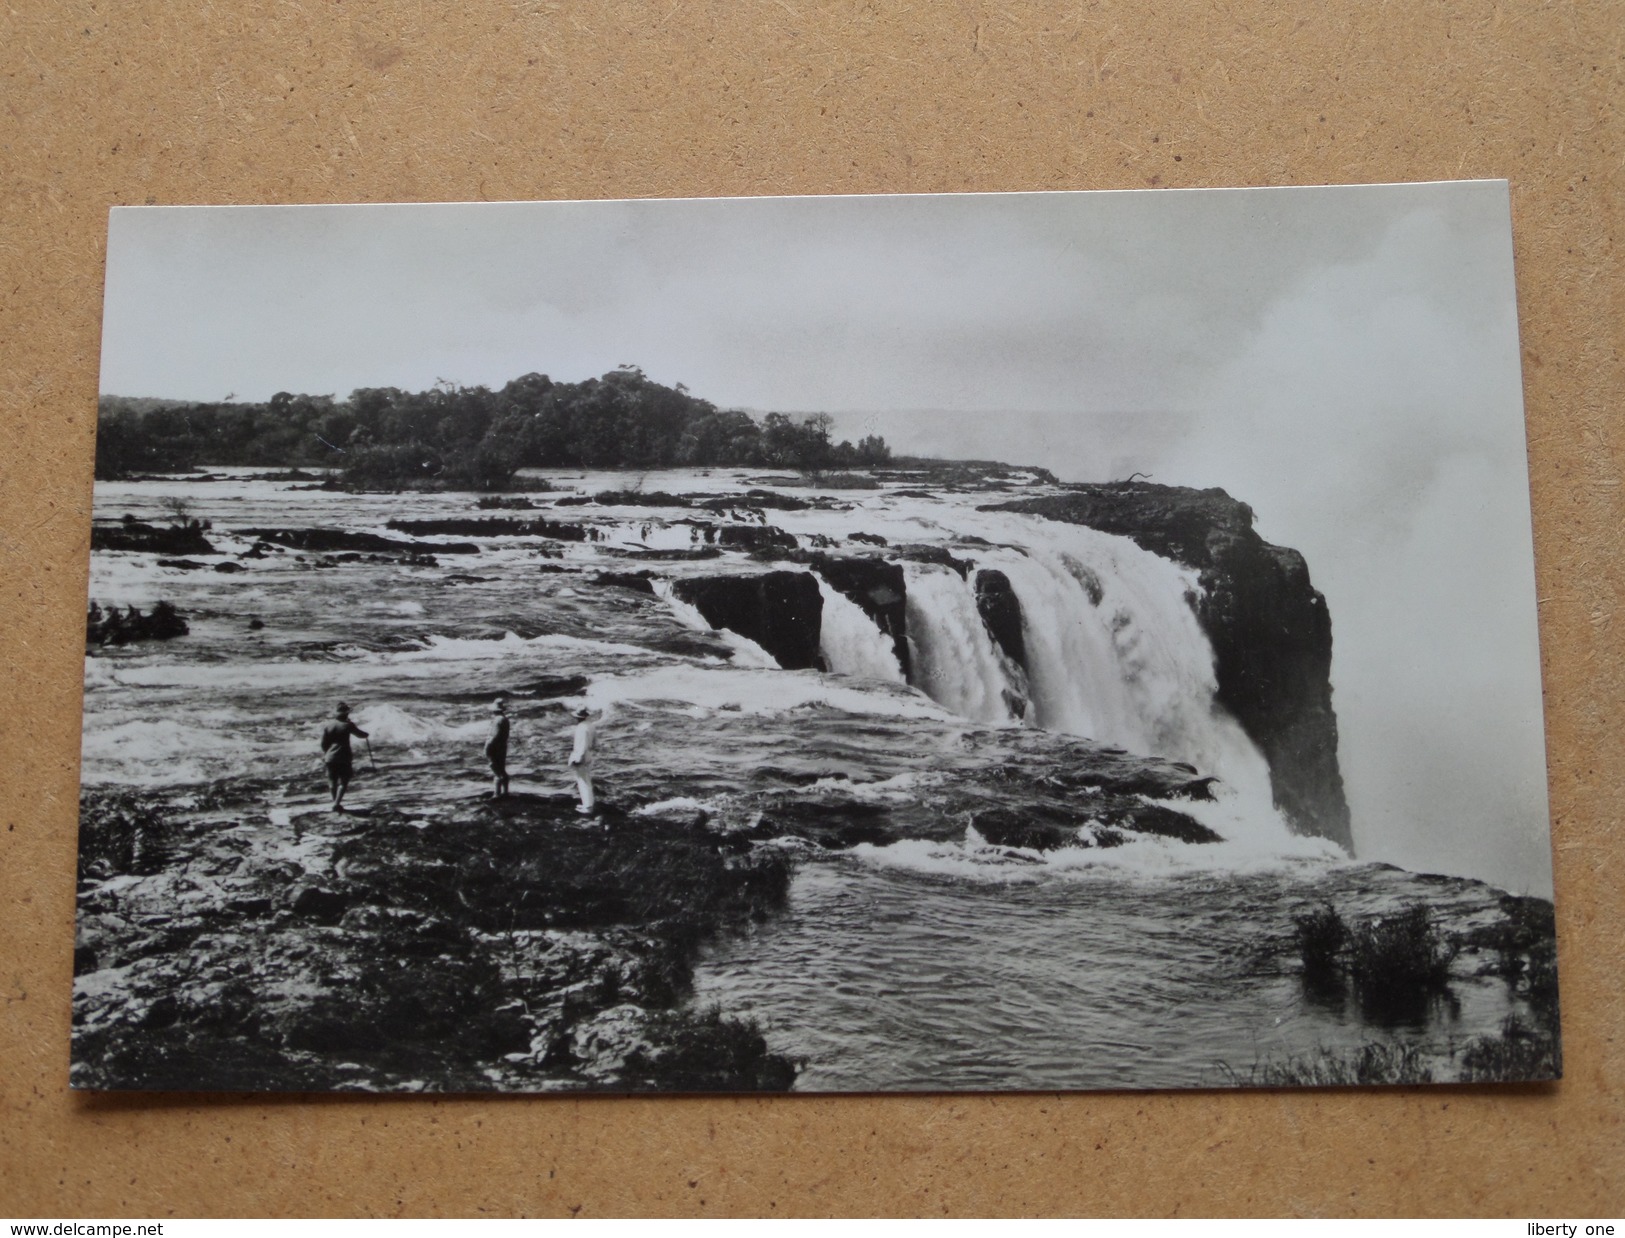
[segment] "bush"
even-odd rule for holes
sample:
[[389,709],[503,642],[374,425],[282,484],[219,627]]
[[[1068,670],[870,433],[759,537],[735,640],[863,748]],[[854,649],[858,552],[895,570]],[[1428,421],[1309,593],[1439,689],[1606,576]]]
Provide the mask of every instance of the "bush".
[[1293,918],[1298,949],[1306,977],[1328,977],[1336,971],[1341,953],[1348,939],[1348,928],[1336,910],[1328,904],[1296,914]]
[[445,462],[438,451],[416,440],[404,443],[361,446],[352,449],[342,471],[343,483],[353,486],[390,486],[438,479],[445,470]]
[[442,479],[448,483],[465,485],[471,489],[490,491],[504,489],[518,469],[518,452],[504,440],[488,436],[476,444],[448,454]]
[[1417,903],[1396,914],[1359,924],[1349,935],[1349,969],[1357,988],[1374,994],[1429,992],[1442,989],[1448,981],[1450,965],[1456,954],[1456,947],[1444,939],[1433,924],[1426,906]]

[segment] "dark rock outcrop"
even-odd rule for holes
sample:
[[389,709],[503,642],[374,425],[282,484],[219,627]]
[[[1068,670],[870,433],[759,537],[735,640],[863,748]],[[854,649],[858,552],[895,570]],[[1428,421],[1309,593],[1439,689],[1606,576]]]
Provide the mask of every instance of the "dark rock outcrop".
[[749,490],[745,495],[721,496],[703,499],[695,505],[719,513],[742,508],[770,509],[792,511],[807,510],[813,505],[800,498],[758,488]]
[[112,605],[105,610],[92,600],[87,611],[86,640],[87,648],[120,646],[140,641],[167,640],[188,634],[189,626],[170,602],[159,600],[148,614],[133,605],[123,609]]
[[531,500],[523,496],[486,496],[478,499],[475,504],[476,508],[482,510],[534,510],[537,505]]
[[717,543],[723,547],[740,548],[752,551],[781,551],[796,549],[797,542],[794,536],[774,526],[750,525],[724,525],[716,530]]
[[661,507],[687,507],[691,504],[687,498],[660,491],[650,492],[628,491],[606,491],[597,493],[593,498],[594,503],[603,506],[625,506],[650,508]]
[[157,526],[128,519],[117,524],[94,524],[91,535],[91,549],[156,553],[171,556],[180,556],[216,553],[214,546],[209,542],[196,522],[167,526]]
[[776,571],[763,574],[699,577],[676,581],[673,586],[676,597],[695,606],[713,627],[727,629],[758,643],[786,669],[821,668],[820,643],[823,600],[816,580],[809,572]]
[[248,1090],[429,1087],[435,1090],[785,1090],[796,1072],[750,1025],[684,1006],[702,942],[769,917],[785,905],[792,863],[781,849],[742,846],[703,827],[604,811],[611,830],[581,830],[569,797],[516,796],[498,806],[476,801],[409,813],[380,808],[357,833],[335,814],[308,812],[294,821],[323,857],[319,874],[283,858],[280,839],[236,819],[208,818],[142,796],[89,794],[83,803],[76,975],[128,966],[128,982],[78,988],[75,998],[73,1078],[80,1087]]
[[[344,552],[478,554],[479,547],[471,543],[434,543],[397,539],[374,534],[317,528],[303,529],[245,529],[240,532],[264,542],[310,552],[323,553]],[[390,527],[398,527],[397,522],[391,522]]]
[[1026,669],[1026,655],[1021,606],[1007,575],[997,569],[983,569],[976,573],[974,584],[978,611],[993,640],[1013,662]]
[[910,670],[910,659],[907,635],[905,574],[899,564],[875,557],[857,556],[841,556],[813,552],[796,556],[796,561],[805,563],[816,571],[833,587],[861,608],[892,641],[894,653],[906,678]]
[[619,572],[599,572],[590,583],[598,586],[617,587],[651,595],[654,593],[651,573],[645,570],[633,573]]
[[[582,542],[590,539],[587,527],[579,523],[552,521],[540,518],[526,519],[491,517],[487,518],[461,518],[394,520],[387,522],[386,527],[396,531],[418,536],[444,535],[482,537],[507,536],[541,536],[558,540]],[[437,545],[434,549],[446,549]]]
[[1219,700],[1257,744],[1269,763],[1275,802],[1299,833],[1326,837],[1352,850],[1349,813],[1337,756],[1337,723],[1331,700],[1332,624],[1323,596],[1312,587],[1306,562],[1297,551],[1267,544],[1253,528],[1253,510],[1218,488],[1203,490],[1140,483],[1076,485],[1069,493],[992,505],[992,509],[1029,513],[1129,537],[1146,549],[1199,571],[1203,593],[1196,603],[1197,615],[1214,648]]
[[925,544],[908,544],[895,547],[893,551],[896,558],[910,561],[947,567],[958,573],[962,579],[966,579],[973,564],[970,560],[958,558],[950,553],[945,547]]

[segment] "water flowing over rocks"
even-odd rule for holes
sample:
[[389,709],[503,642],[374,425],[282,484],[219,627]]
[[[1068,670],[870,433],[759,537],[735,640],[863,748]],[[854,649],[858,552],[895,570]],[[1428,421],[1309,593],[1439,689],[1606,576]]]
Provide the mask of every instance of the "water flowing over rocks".
[[123,608],[112,606],[104,608],[92,600],[87,611],[86,638],[87,649],[108,646],[120,646],[142,641],[165,641],[189,634],[189,625],[170,602],[159,600],[147,614],[134,605]]
[[1199,571],[1203,592],[1197,603],[1198,617],[1213,646],[1219,699],[1268,759],[1276,803],[1299,832],[1325,837],[1352,851],[1349,813],[1337,756],[1337,724],[1331,701],[1332,624],[1323,596],[1312,587],[1306,562],[1297,551],[1268,544],[1254,531],[1252,509],[1219,489],[1196,490],[1140,482],[1072,486],[1066,493],[997,504],[991,510],[1023,512],[1129,537],[1144,548]]
[[906,581],[900,564],[870,556],[841,556],[818,552],[808,552],[795,557],[796,561],[808,564],[833,587],[861,608],[875,624],[882,634],[891,639],[894,653],[905,679],[910,672],[910,657],[907,639]]
[[262,542],[310,552],[329,553],[333,552],[419,554],[425,553],[478,554],[481,549],[472,543],[444,543],[390,538],[381,535],[324,528],[290,529],[274,529],[261,528],[240,530],[242,535],[255,538]]
[[786,670],[809,669],[821,667],[820,642],[822,599],[816,579],[808,572],[776,571],[762,574],[685,578],[674,583],[674,591],[681,600],[694,606],[714,628],[725,628],[760,645]]
[[[487,1090],[789,1088],[806,1058],[776,1018],[693,987],[714,954],[799,923],[802,878],[881,883],[887,908],[981,891],[1002,908],[1006,879],[1059,890],[1078,873],[1126,873],[1122,906],[1106,907],[1110,878],[1091,875],[1034,924],[1090,935],[1104,913],[1134,921],[1145,890],[1174,902],[1171,937],[1208,944],[1215,923],[1188,909],[1228,882],[1227,864],[1319,863],[1335,849],[1290,836],[1270,792],[1299,831],[1338,837],[1294,753],[1336,743],[1326,679],[1331,631],[1299,557],[1259,541],[1246,508],[1218,492],[1178,492],[1139,508],[1111,487],[1058,488],[1029,469],[978,481],[972,469],[900,472],[930,489],[851,488],[832,495],[741,488],[761,478],[658,475],[658,489],[625,491],[630,476],[559,477],[584,492],[518,501],[421,494],[408,499],[272,494],[298,528],[216,531],[217,544],[246,573],[229,579],[136,555],[97,555],[92,576],[105,597],[178,600],[195,631],[170,647],[98,648],[89,663],[74,1035],[76,1086]],[[313,750],[319,721],[342,695],[374,746],[342,814],[326,812]],[[600,820],[582,821],[562,794],[573,704],[601,707]],[[479,747],[497,694],[514,720],[515,796],[493,803]],[[451,546],[406,538],[468,538],[479,572],[420,572]],[[969,937],[1021,942],[995,909]],[[1001,490],[1021,515],[978,507]],[[884,930],[883,954],[910,922],[901,914]],[[863,948],[861,932],[823,955]]]
[[1023,619],[1020,603],[1006,573],[995,569],[985,569],[977,572],[974,581],[977,605],[982,618],[994,640],[1010,659],[1026,670],[1026,654],[1023,633]]

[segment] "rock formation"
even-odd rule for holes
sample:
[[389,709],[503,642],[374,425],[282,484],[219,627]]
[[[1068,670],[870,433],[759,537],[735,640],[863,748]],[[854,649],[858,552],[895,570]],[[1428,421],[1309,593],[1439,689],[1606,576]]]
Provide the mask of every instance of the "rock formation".
[[1299,832],[1326,837],[1352,849],[1348,809],[1337,756],[1337,724],[1331,701],[1332,624],[1323,596],[1312,587],[1306,562],[1297,551],[1268,544],[1253,529],[1253,510],[1218,488],[1202,490],[1140,483],[1075,485],[1068,493],[991,505],[993,509],[1027,513],[1129,537],[1146,549],[1199,571],[1202,590],[1195,609],[1214,649],[1219,700],[1259,747],[1269,763],[1275,803]]
[[905,576],[900,564],[869,556],[840,556],[814,552],[798,557],[821,575],[826,582],[860,607],[892,641],[894,653],[906,678],[910,672],[911,664],[907,637]]
[[147,552],[175,556],[215,553],[215,548],[204,535],[200,525],[195,521],[167,526],[156,526],[128,518],[117,524],[93,524],[91,539],[91,550],[105,550]]
[[982,619],[994,641],[1014,663],[1026,670],[1026,655],[1021,606],[1007,575],[996,569],[984,569],[976,573],[974,584],[977,606]]
[[675,596],[695,606],[714,628],[725,628],[760,644],[784,669],[813,669],[821,667],[820,643],[822,610],[822,598],[816,578],[808,572],[780,570],[762,574],[695,577],[674,582]]

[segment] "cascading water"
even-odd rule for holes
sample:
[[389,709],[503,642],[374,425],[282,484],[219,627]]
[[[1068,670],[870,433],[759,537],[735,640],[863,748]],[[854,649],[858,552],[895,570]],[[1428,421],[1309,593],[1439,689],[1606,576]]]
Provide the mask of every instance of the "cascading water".
[[1220,778],[1220,820],[1209,821],[1228,839],[1273,845],[1291,837],[1291,831],[1275,807],[1267,762],[1239,725],[1218,703],[1212,649],[1189,601],[1197,585],[1186,570],[1125,540],[1076,526],[1053,525],[1028,540],[1027,553],[1004,551],[995,562],[1009,577],[1023,609],[1036,724],[1189,763]]
[[934,700],[969,719],[1003,725],[1019,720],[1011,702],[1019,700],[1016,683],[1006,669],[1007,660],[991,638],[977,608],[975,598],[966,581],[950,568],[912,563],[905,564],[908,637],[913,667],[912,682]]
[[[1268,764],[1235,720],[1217,703],[1212,649],[1190,602],[1198,585],[1190,571],[1121,537],[1084,527],[995,512],[958,512],[954,532],[980,544],[953,548],[976,565],[967,578],[940,564],[904,562],[911,671],[906,681],[890,640],[866,612],[816,574],[822,598],[820,650],[831,673],[913,686],[953,713],[984,724],[1035,726],[1190,764],[1218,778],[1217,803],[1186,808],[1229,839],[1272,848],[1292,839],[1292,832],[1274,806]],[[1022,610],[1025,666],[1017,665],[993,639],[977,607],[975,570],[1002,570]],[[916,538],[927,524],[917,514],[870,508],[859,517],[869,527]],[[740,665],[777,665],[756,643],[724,630]],[[658,581],[655,591],[686,624],[710,630],[702,616]]]
[[1003,570],[1022,608],[1026,667],[1017,667],[994,643],[977,608],[973,579],[936,565],[906,564],[909,640],[914,659],[913,684],[942,705],[968,718],[993,725],[1021,722],[1187,763],[1220,779],[1217,804],[1190,808],[1228,839],[1275,848],[1293,835],[1275,807],[1267,762],[1235,721],[1217,702],[1212,649],[1190,602],[1197,584],[1189,571],[1122,538],[1079,526],[978,513],[973,523],[992,549],[972,551],[977,567]]
[[822,596],[821,651],[828,669],[834,673],[881,680],[900,684],[906,682],[891,641],[862,609],[815,573]]

